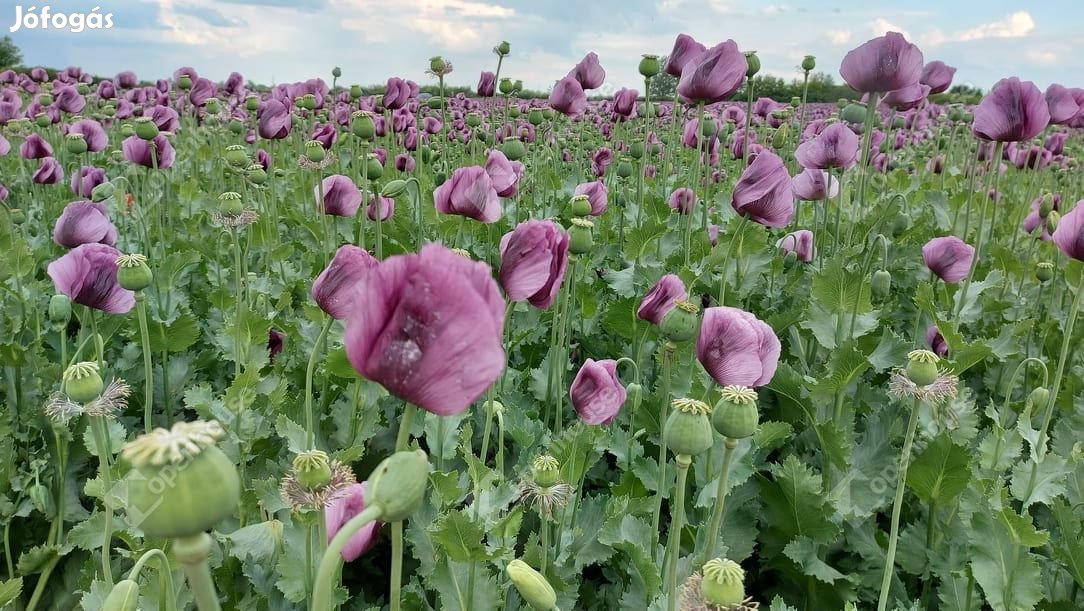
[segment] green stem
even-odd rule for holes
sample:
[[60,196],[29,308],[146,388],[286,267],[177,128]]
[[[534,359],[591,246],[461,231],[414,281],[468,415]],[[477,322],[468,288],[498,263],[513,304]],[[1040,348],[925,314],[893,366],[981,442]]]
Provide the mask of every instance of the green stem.
[[887,607],[891,580],[894,573],[894,562],[899,532],[899,525],[907,474],[912,446],[918,422],[919,409],[921,404],[920,398],[916,397],[913,403],[907,430],[899,461],[897,488],[893,505],[888,550],[882,580],[877,611],[885,611]]
[[313,407],[313,381],[315,364],[318,356],[322,353],[322,348],[332,325],[336,320],[328,315],[314,344],[308,363],[306,371],[305,400],[305,420],[307,445],[309,449],[316,449]]
[[[401,607],[401,597],[403,542],[403,520],[392,522],[392,562],[390,582],[390,605],[391,611],[399,611]],[[409,442],[411,423],[418,408],[413,404],[407,403],[402,417],[396,443],[396,452],[405,450]]]
[[[978,265],[978,261],[982,256],[987,212],[990,205],[991,199],[988,192],[982,194],[983,198],[983,204],[980,214],[978,232],[969,272],[959,293],[957,306],[955,309],[954,322],[955,327],[958,331],[960,322],[959,318],[962,314],[968,292]],[[995,146],[990,171],[994,174],[993,181],[993,187],[996,192],[998,184],[1000,161],[1004,143],[998,141]]]
[[704,552],[700,567],[713,557],[715,548],[722,522],[728,488],[728,482],[731,462],[738,443],[737,439],[726,438],[723,463],[718,482],[717,492]]
[[102,480],[103,498],[102,498],[105,516],[102,535],[101,550],[101,560],[103,578],[109,587],[114,584],[111,571],[111,555],[110,544],[112,539],[113,513],[112,501],[110,497],[112,485],[111,462],[111,451],[106,417],[95,416],[89,418],[99,459],[99,473]]
[[672,512],[671,524],[668,536],[668,556],[667,581],[669,590],[668,603],[668,611],[676,611],[678,599],[677,574],[678,559],[681,545],[680,540],[683,527],[686,480],[691,460],[690,455],[676,455],[677,474],[675,502]]
[[663,431],[667,417],[670,400],[670,394],[672,378],[672,358],[675,347],[668,342],[661,348],[663,375],[659,427],[659,454],[658,467],[659,475],[657,484],[655,508],[652,528],[654,543],[653,550],[657,548],[659,537],[659,530],[666,477],[666,445],[663,439]]
[[144,553],[129,572],[128,579],[137,582],[142,570],[149,560],[156,559],[160,562],[157,572],[160,580],[160,590],[167,594],[165,598],[165,611],[176,611],[176,591],[174,585],[171,568],[166,554],[160,549],[154,548]]
[[1050,393],[1050,398],[1046,408],[1043,424],[1040,430],[1037,451],[1040,461],[1045,454],[1046,450],[1046,438],[1053,415],[1058,395],[1066,367],[1070,358],[1069,349],[1072,342],[1075,321],[1081,305],[1082,296],[1084,296],[1084,283],[1076,287],[1075,294],[1067,317],[1059,359]]
[[144,291],[138,291],[136,295],[137,316],[139,324],[145,378],[144,387],[144,420],[145,432],[150,432],[153,428],[153,370],[150,346],[150,341],[145,303],[146,299]]
[[192,537],[174,539],[174,552],[182,566],[199,611],[220,611],[220,604],[213,579],[207,561],[211,545],[210,536],[206,533],[201,533]]
[[540,572],[544,575],[547,569],[550,545],[550,525],[548,515],[540,514],[541,525],[540,548],[541,553],[540,566]]

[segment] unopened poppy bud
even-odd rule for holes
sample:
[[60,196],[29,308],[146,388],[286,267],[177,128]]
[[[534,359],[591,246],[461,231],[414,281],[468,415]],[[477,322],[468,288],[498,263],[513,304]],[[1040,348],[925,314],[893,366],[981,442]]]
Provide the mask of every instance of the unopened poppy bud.
[[267,181],[268,177],[266,170],[259,164],[251,164],[246,169],[246,176],[249,181],[257,185],[262,185]]
[[311,94],[306,94],[300,98],[300,106],[304,109],[310,111],[314,110],[316,107],[316,100],[315,95],[310,93]]
[[70,298],[63,294],[55,294],[50,299],[48,307],[48,314],[50,322],[59,325],[67,325],[71,318],[72,312],[72,307]]
[[139,586],[137,582],[129,579],[125,579],[116,583],[102,604],[101,611],[137,611],[138,607],[139,593]]
[[699,307],[691,301],[678,301],[663,317],[659,324],[660,332],[669,340],[678,343],[688,342],[696,336],[699,326]]
[[588,196],[583,194],[572,196],[570,202],[572,214],[577,217],[585,217],[591,214],[592,208]]
[[626,178],[630,177],[633,173],[633,168],[631,163],[628,159],[624,159],[619,162],[616,168],[616,173],[618,177],[622,178]]
[[543,575],[519,559],[515,559],[506,566],[507,574],[523,600],[535,611],[552,611],[556,609],[556,592]]
[[84,136],[81,134],[72,133],[67,135],[65,139],[65,149],[72,154],[82,154],[88,151],[88,146]]
[[887,270],[882,269],[874,271],[871,278],[871,283],[870,287],[872,296],[876,299],[881,300],[885,299],[889,295],[891,288],[891,274]]
[[815,57],[812,55],[806,55],[801,62],[801,66],[804,71],[809,72],[815,68],[816,64]]
[[182,74],[178,79],[178,87],[182,90],[188,90],[192,88],[193,83],[191,75],[186,74]]
[[1045,220],[1053,210],[1053,198],[1050,193],[1046,193],[1043,198],[1038,211],[1039,217]]
[[552,120],[556,114],[555,110],[551,108],[545,108],[543,111],[544,118],[548,120]]
[[305,488],[311,490],[319,490],[328,484],[333,476],[328,454],[320,450],[310,450],[298,454],[294,459],[292,465],[296,481]]
[[641,142],[635,142],[630,145],[629,150],[629,155],[634,159],[638,160],[642,158],[644,153],[644,144]]
[[592,230],[594,223],[584,218],[577,217],[572,219],[572,226],[569,230],[570,239],[569,246],[569,252],[576,255],[590,252],[593,247],[593,234]]
[[352,117],[351,126],[352,133],[356,136],[364,140],[372,140],[375,136],[376,129],[374,120],[371,114],[363,111],[358,111],[353,113]]
[[657,75],[661,69],[659,57],[656,55],[645,54],[643,55],[638,67],[639,73],[646,78],[651,78]]
[[535,483],[542,488],[548,488],[556,484],[560,481],[560,465],[556,458],[549,455],[543,455],[534,459],[532,466],[532,476]]
[[1029,395],[1028,400],[1033,408],[1045,408],[1049,401],[1050,393],[1045,387],[1039,386],[1034,389]]
[[747,63],[746,77],[750,79],[756,75],[761,70],[761,63],[755,51],[744,52]]
[[509,118],[515,119],[520,116],[520,109],[516,106],[510,106],[507,111]]
[[97,362],[80,362],[71,365],[64,372],[62,378],[63,390],[71,400],[77,403],[86,403],[99,397],[104,389],[104,385]]
[[712,426],[709,416],[712,407],[698,400],[684,398],[675,400],[671,403],[674,408],[669,415],[664,426],[664,441],[668,449],[676,455],[693,456],[700,454],[712,447],[714,443]]
[[466,118],[466,124],[472,128],[476,128],[481,125],[481,118],[478,114],[474,113],[469,113]]
[[235,135],[239,135],[243,133],[245,129],[243,122],[236,118],[233,118],[228,122],[227,127],[231,133]]
[[219,197],[219,211],[225,215],[234,216],[240,215],[243,211],[243,207],[242,196],[236,192],[224,192]]
[[1044,261],[1036,264],[1035,276],[1038,281],[1042,283],[1048,282],[1053,278],[1054,272],[1054,265],[1050,262]]
[[1052,210],[1049,214],[1046,220],[1048,233],[1053,234],[1057,228],[1058,225],[1061,219],[1060,213],[1056,210]]
[[501,151],[509,161],[517,161],[523,158],[526,153],[526,148],[523,142],[518,139],[509,139],[504,142],[501,147]]
[[225,154],[226,161],[232,166],[238,168],[245,167],[250,164],[250,159],[248,153],[242,145],[231,145],[226,147]]
[[350,88],[350,94],[351,100],[355,101],[360,98],[363,94],[363,88],[359,85],[352,85]]
[[445,60],[440,56],[435,56],[429,59],[429,63],[430,71],[437,75],[441,74],[446,70],[447,64]]
[[220,103],[218,99],[214,97],[207,99],[204,105],[206,112],[213,115],[220,113]]
[[117,279],[122,288],[133,291],[141,291],[151,284],[154,275],[147,264],[147,258],[141,254],[127,254],[120,256],[117,260],[118,269],[117,274]]
[[642,401],[643,393],[643,389],[641,385],[635,382],[627,385],[626,387],[627,397],[630,407],[634,410],[638,409]]
[[773,148],[778,149],[776,150],[783,148],[787,140],[789,133],[789,123],[783,123],[775,130],[772,142]]
[[407,189],[407,183],[405,180],[395,179],[384,185],[380,192],[383,197],[395,198],[402,194]]
[[366,500],[383,508],[381,520],[391,522],[402,521],[415,512],[421,505],[424,499],[430,470],[427,454],[421,449],[413,451],[399,451],[382,461],[369,476]]
[[507,56],[510,52],[510,43],[506,41],[502,41],[497,45],[495,46],[494,51],[500,56]]
[[858,124],[863,124],[865,121],[867,110],[866,106],[855,103],[849,103],[841,110],[840,117],[843,121]]
[[112,197],[115,191],[114,185],[110,182],[105,182],[94,187],[91,193],[91,200],[95,202],[102,202]]
[[367,158],[366,162],[367,166],[366,170],[368,179],[377,179],[383,177],[384,168],[376,154],[370,153]]
[[712,425],[719,434],[730,439],[741,439],[749,437],[755,433],[759,424],[759,413],[757,407],[757,392],[750,387],[737,385],[723,386],[720,399],[716,404],[712,413]]
[[443,98],[438,96],[434,96],[426,100],[426,106],[431,109],[438,110],[442,107],[443,102]]
[[246,109],[250,112],[254,112],[259,109],[260,101],[259,97],[255,95],[248,95],[245,101]]
[[52,105],[54,99],[52,95],[48,93],[41,93],[38,100],[40,106],[44,107]]
[[914,350],[907,355],[908,361],[905,370],[907,376],[916,386],[925,387],[934,382],[939,374],[938,365],[940,358],[936,353],[928,350]]
[[900,211],[896,216],[893,222],[892,232],[894,237],[900,235],[911,227],[911,217],[906,212]]
[[326,157],[326,151],[323,146],[322,143],[316,140],[310,140],[305,145],[305,154],[308,160],[314,163],[322,162]]
[[499,83],[499,90],[502,94],[507,95],[511,94],[514,89],[514,84],[512,80],[508,78],[502,78]]
[[743,569],[736,563],[728,559],[721,559],[717,558],[709,561],[703,566],[703,578],[701,582],[701,593],[706,601],[721,608],[729,608],[741,604],[745,599],[744,579],[745,575]]
[[148,117],[140,117],[135,120],[134,131],[137,136],[142,139],[148,141],[153,140],[159,135],[160,131],[157,125]]
[[112,104],[107,104],[102,107],[101,111],[103,115],[110,118],[114,116],[116,112],[116,107]]
[[443,184],[447,179],[447,174],[443,171],[439,171],[434,174],[434,185],[439,186]]
[[333,78],[340,78],[342,75],[342,71],[340,67],[336,66],[331,71]]
[[542,109],[538,108],[531,108],[528,113],[527,119],[530,124],[536,126],[536,127],[542,124],[544,120],[543,113]]

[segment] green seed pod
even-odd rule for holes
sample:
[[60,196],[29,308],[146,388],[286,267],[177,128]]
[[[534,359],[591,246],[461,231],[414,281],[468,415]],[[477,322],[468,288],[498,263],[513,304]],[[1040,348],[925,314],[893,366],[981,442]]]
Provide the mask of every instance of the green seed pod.
[[753,78],[761,69],[761,63],[755,51],[744,52],[747,63],[746,77],[749,79]]
[[840,118],[844,121],[856,124],[864,124],[867,112],[867,107],[864,105],[856,103],[852,103],[841,109]]
[[556,593],[545,577],[520,559],[515,559],[506,566],[506,571],[510,579],[525,602],[535,611],[553,611],[556,607]]
[[316,106],[316,100],[314,94],[306,94],[300,98],[300,107],[306,110],[311,111],[315,110]]
[[430,59],[429,68],[431,72],[438,75],[444,72],[447,68],[447,64],[445,60],[440,56],[435,56]]
[[253,164],[246,168],[246,176],[249,181],[257,185],[262,185],[267,181],[268,177],[266,170],[259,164]]
[[245,100],[246,108],[249,112],[254,112],[259,109],[260,101],[259,97],[255,95],[248,95]]
[[545,108],[543,112],[544,119],[551,120],[556,116],[556,111],[551,108]]
[[712,414],[712,425],[720,435],[733,440],[744,439],[754,434],[759,424],[759,415],[757,407],[757,395],[754,389],[744,386],[729,385],[722,388],[722,396],[716,404]]
[[363,94],[363,88],[359,85],[352,85],[350,88],[350,96],[352,101],[358,100]]
[[1036,388],[1029,394],[1028,401],[1034,409],[1044,409],[1049,402],[1050,392],[1044,387],[1040,386]]
[[475,113],[469,113],[466,118],[466,124],[472,128],[476,128],[480,126],[482,121],[480,116]]
[[659,74],[661,69],[659,57],[656,55],[644,54],[638,66],[639,73],[646,78],[651,78]]
[[77,403],[87,403],[99,397],[104,389],[104,385],[97,363],[89,362],[79,362],[68,367],[64,372],[62,378],[63,390],[71,400]]
[[384,185],[380,192],[383,197],[387,197],[394,198],[402,194],[407,189],[407,182],[400,179],[396,179],[391,181],[390,181]]
[[235,216],[240,215],[243,211],[243,207],[242,196],[236,192],[224,192],[219,197],[219,211],[223,214],[231,216]]
[[642,158],[644,154],[644,144],[641,142],[635,142],[630,145],[629,153],[632,158],[638,160]]
[[631,163],[628,159],[624,159],[617,164],[616,173],[619,178],[629,178],[633,173],[633,168]]
[[127,478],[128,494],[126,509],[129,520],[150,538],[189,538],[205,532],[235,513],[241,492],[241,487],[236,466],[215,444],[226,435],[217,421],[176,422],[170,430],[156,429],[124,445],[120,456],[133,466]]
[[315,140],[310,140],[305,145],[305,154],[308,160],[314,163],[321,163],[326,157],[326,151],[321,143]]
[[577,217],[585,217],[591,214],[592,208],[589,199],[587,195],[580,194],[572,197],[570,201],[572,214]]
[[880,300],[886,299],[891,290],[891,274],[887,270],[881,269],[873,272],[871,279],[871,293],[874,298]]
[[191,75],[185,74],[181,74],[178,80],[178,87],[182,90],[190,90],[193,84]]
[[543,455],[536,458],[532,464],[532,476],[536,484],[542,488],[548,488],[560,482],[560,466],[558,461],[553,457],[549,455]]
[[714,443],[712,425],[708,415],[711,410],[710,406],[700,401],[689,399],[678,399],[673,401],[674,410],[669,415],[664,426],[664,441],[668,449],[676,455],[695,456],[711,448]]
[[814,70],[816,64],[814,55],[806,55],[803,59],[801,65],[802,69],[807,72]]
[[159,135],[160,131],[157,125],[148,117],[140,117],[135,120],[135,134],[140,138],[147,141],[153,140]]
[[698,315],[699,309],[697,305],[690,301],[681,301],[676,303],[675,307],[665,314],[659,324],[659,328],[664,337],[675,343],[682,343],[692,340],[698,332],[700,320]]
[[21,209],[13,208],[9,210],[12,223],[16,225],[21,225],[26,222],[26,217],[25,212]]
[[240,120],[235,118],[231,118],[227,125],[229,131],[234,135],[239,135],[243,133],[245,129],[244,123]]
[[1046,220],[1048,233],[1053,234],[1055,231],[1061,219],[1061,214],[1055,210],[1050,212]]
[[205,103],[204,107],[208,114],[217,115],[220,111],[220,101],[216,98],[209,98]]
[[796,108],[800,107],[801,103],[801,97],[799,96],[792,96],[792,97],[790,101],[790,105],[792,108]]
[[154,275],[147,264],[147,258],[139,253],[120,256],[117,261],[118,266],[117,277],[118,282],[124,289],[134,291],[141,291],[151,284]]
[[226,147],[225,154],[226,161],[232,166],[236,168],[247,167],[251,162],[248,154],[243,145],[231,145]]
[[88,146],[84,136],[81,134],[72,133],[67,135],[65,139],[65,148],[69,153],[79,155],[87,152]]
[[702,136],[709,139],[715,136],[717,129],[717,125],[710,115],[705,114],[700,121],[700,131]]
[[72,311],[72,307],[70,298],[63,294],[56,294],[51,297],[48,308],[48,314],[50,322],[59,325],[67,325],[71,319]]
[[354,135],[364,140],[372,140],[375,136],[375,121],[370,113],[362,111],[352,113],[351,130]]
[[302,487],[311,490],[317,490],[322,488],[330,482],[333,474],[327,453],[320,450],[311,450],[301,453],[296,456],[292,464],[295,478]]
[[35,120],[35,124],[39,127],[43,128],[47,127],[51,125],[52,121],[48,114],[43,112],[36,115]]
[[1046,193],[1043,197],[1038,211],[1040,219],[1046,219],[1053,210],[1053,199],[1051,193]]
[[101,608],[102,611],[137,611],[139,595],[139,586],[137,582],[129,579],[125,579],[116,583],[105,600]]
[[532,125],[537,127],[542,124],[544,120],[543,113],[542,109],[538,108],[531,108],[528,113],[528,122]]
[[908,355],[908,361],[905,370],[906,375],[912,382],[918,386],[923,387],[927,386],[935,381],[939,375],[938,364],[941,358],[936,354],[928,350],[913,350]]
[[46,107],[52,105],[54,100],[52,94],[48,93],[42,93],[39,97],[39,105],[42,107]]
[[703,578],[701,584],[701,592],[706,601],[723,608],[729,608],[740,604],[745,600],[744,577],[744,572],[738,564],[730,560],[717,558],[707,562],[703,569]]
[[336,79],[341,77],[342,75],[342,71],[340,67],[337,66],[332,68],[332,76]]
[[431,109],[438,110],[442,107],[442,98],[438,96],[434,96],[429,98],[426,102],[426,106]]
[[513,91],[516,92],[521,92],[523,89],[523,84],[522,80],[518,79],[516,79],[513,84]]
[[498,85],[500,93],[507,96],[507,95],[511,94],[514,89],[514,84],[512,80],[508,78],[502,78]]
[[384,172],[384,168],[379,159],[375,154],[370,153],[367,160],[367,176],[369,180],[381,178]]
[[111,104],[107,104],[102,107],[101,111],[104,116],[112,118],[115,114],[116,110],[115,106]]
[[507,56],[510,52],[510,44],[506,41],[501,41],[493,50],[500,56]]
[[390,522],[402,521],[415,512],[422,504],[428,482],[429,466],[427,454],[420,450],[397,452],[380,463],[369,476],[367,500],[383,509],[380,520]]
[[501,151],[510,161],[517,161],[523,158],[526,153],[526,148],[523,142],[518,139],[509,139],[504,142],[501,147]]
[[588,253],[593,249],[593,234],[592,229],[594,224],[585,218],[572,218],[572,226],[569,230],[570,239],[569,252],[576,255]]
[[518,106],[510,106],[507,111],[509,118],[514,119],[518,118],[521,114]]
[[1036,264],[1035,272],[1035,276],[1038,281],[1042,283],[1048,282],[1053,278],[1054,272],[1054,267],[1053,263],[1047,261],[1043,261]]

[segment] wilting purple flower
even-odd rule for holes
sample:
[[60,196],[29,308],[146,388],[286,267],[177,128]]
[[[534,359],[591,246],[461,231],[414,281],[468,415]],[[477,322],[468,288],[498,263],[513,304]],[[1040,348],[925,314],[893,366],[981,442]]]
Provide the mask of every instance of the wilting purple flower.
[[969,273],[975,251],[974,247],[955,236],[945,236],[931,239],[922,249],[923,258],[927,267],[942,280],[947,283],[955,283],[965,278]]
[[319,142],[324,149],[330,149],[334,144],[337,138],[337,131],[331,122],[316,125],[311,136],[310,140]]
[[740,215],[745,216],[767,227],[784,227],[789,224],[793,216],[793,191],[791,178],[783,161],[773,152],[765,150],[757,155],[750,165],[746,168],[734,189],[732,197],[732,206]]
[[586,95],[580,83],[570,75],[557,82],[553,88],[548,100],[549,107],[567,116],[577,116],[583,113],[587,105]]
[[92,166],[84,166],[72,175],[70,185],[71,189],[75,195],[85,198],[90,198],[94,188],[107,181],[106,173],[103,169]]
[[637,317],[656,325],[661,324],[662,319],[676,306],[677,302],[687,300],[689,296],[682,280],[676,274],[668,274],[663,276],[641,301],[637,311]]
[[511,162],[500,150],[492,149],[488,154],[485,166],[485,171],[490,178],[494,189],[500,197],[511,197],[516,194],[518,183],[523,174],[524,168],[523,164],[517,161]]
[[122,71],[116,75],[114,81],[116,85],[121,88],[128,89],[135,87],[138,83],[137,75],[131,71]]
[[270,328],[268,334],[268,348],[269,362],[273,362],[276,356],[283,351],[286,335],[278,329]]
[[179,115],[175,109],[165,106],[155,106],[150,112],[150,118],[161,131],[176,132],[180,125]]
[[266,171],[270,170],[272,163],[272,158],[270,154],[265,150],[261,148],[257,150],[256,157],[256,162]]
[[0,201],[7,201],[9,197],[9,192],[7,188],[2,184],[0,184]]
[[721,228],[720,226],[715,224],[710,224],[707,229],[710,244],[713,247],[717,246],[718,243],[718,239]]
[[342,175],[332,175],[323,179],[321,186],[314,188],[314,200],[319,201],[322,192],[323,213],[334,216],[354,216],[362,203],[362,195],[360,191],[350,178]]
[[943,170],[943,166],[945,159],[944,154],[939,154],[929,159],[926,164],[926,170],[934,174],[941,174]]
[[355,303],[347,318],[345,336],[346,352],[353,367],[366,378],[380,383],[393,395],[438,415],[453,415],[466,410],[499,376],[505,365],[505,355],[502,345],[505,304],[488,265],[473,261],[437,243],[424,245],[420,253],[393,256],[378,264],[359,284],[353,298]]
[[606,74],[605,70],[601,67],[597,54],[593,52],[589,52],[570,72],[568,75],[574,77],[585,90],[596,89],[602,85],[605,79]]
[[728,98],[739,89],[747,71],[748,65],[744,55],[739,51],[736,43],[732,40],[727,40],[694,57],[684,66],[677,88],[678,94],[688,102],[712,104]]
[[670,196],[668,202],[669,207],[673,210],[677,211],[681,214],[686,215],[691,214],[696,201],[696,196],[692,189],[681,187],[674,190]]
[[54,242],[65,248],[74,248],[84,244],[99,243],[111,246],[115,244],[118,236],[116,228],[109,219],[105,205],[99,202],[85,201],[76,201],[68,204],[56,222],[53,233]]
[[634,89],[622,88],[613,95],[613,112],[626,119],[631,117],[635,114],[638,97],[638,91]]
[[538,309],[548,309],[558,294],[567,265],[569,240],[568,234],[551,220],[530,220],[520,224],[512,231],[503,236],[500,243],[501,265],[498,278],[509,300],[516,301],[525,300]]
[[413,172],[416,167],[416,161],[412,156],[406,153],[398,153],[394,159],[394,164],[396,169],[401,172]]
[[76,114],[82,111],[86,105],[86,100],[72,85],[61,89],[56,93],[54,102],[59,110],[69,114]]
[[1067,123],[1075,117],[1081,110],[1071,91],[1059,84],[1055,83],[1047,87],[1044,96],[1047,104],[1050,117],[1049,124],[1058,125]]
[[195,106],[200,107],[204,106],[208,100],[214,97],[217,93],[215,84],[210,80],[203,77],[193,79],[193,85],[188,94],[189,101]]
[[612,162],[614,158],[613,151],[607,147],[601,147],[592,154],[592,169],[595,175],[601,178],[605,174],[606,170]]
[[98,98],[105,100],[110,100],[115,98],[117,93],[116,87],[112,81],[108,80],[103,80],[98,85],[96,94],[97,93]]
[[570,392],[571,401],[581,420],[587,425],[611,425],[618,415],[627,397],[627,392],[617,376],[617,361],[610,359],[598,361],[588,358],[577,374],[571,385]]
[[956,68],[947,65],[938,59],[927,63],[923,68],[919,80],[919,82],[930,87],[929,95],[934,95],[942,93],[948,90],[956,72]]
[[496,80],[494,72],[483,71],[480,75],[477,87],[477,96],[485,98],[492,97],[495,95],[496,87]]
[[859,137],[846,125],[842,123],[834,123],[827,127],[815,137],[799,145],[795,152],[795,157],[804,168],[810,169],[851,168],[857,163],[860,146]]
[[[332,541],[344,525],[364,511],[366,507],[365,495],[367,488],[367,482],[363,482],[349,485],[332,497],[324,509],[327,528],[328,544]],[[340,554],[345,562],[352,562],[371,549],[375,545],[382,523],[378,521],[372,521],[361,528],[354,534],[350,538]]]
[[54,157],[46,157],[41,160],[39,168],[34,173],[32,177],[33,184],[57,184],[64,180],[64,172],[60,163]]
[[686,34],[679,34],[676,38],[672,51],[667,57],[666,63],[663,69],[668,74],[674,77],[680,77],[685,66],[689,62],[702,54],[706,51],[706,47],[698,42],[690,36]]
[[344,320],[353,304],[352,292],[367,272],[377,265],[378,261],[365,250],[351,244],[347,244],[340,247],[329,264],[314,281],[311,290],[312,297],[323,311],[336,320]]
[[923,54],[914,44],[907,42],[903,35],[897,32],[889,32],[883,36],[872,39],[847,53],[841,64],[840,73],[846,83],[853,89],[862,93],[883,93],[900,89],[919,82],[923,68]]
[[945,339],[935,324],[928,327],[925,336],[925,341],[929,349],[941,357],[946,357],[949,351],[949,347]]
[[94,243],[80,245],[48,265],[47,271],[54,284],[57,291],[69,297],[73,302],[108,313],[120,314],[129,312],[135,306],[135,296],[133,292],[123,289],[117,281],[116,276],[118,267],[117,260],[122,254],[110,245]]
[[436,209],[443,214],[455,214],[465,216],[487,224],[495,222],[501,217],[502,211],[497,193],[489,176],[483,167],[477,166],[457,168],[449,178],[433,192]]
[[6,156],[10,152],[11,146],[10,142],[0,133],[0,157]]
[[597,180],[591,182],[583,183],[577,186],[574,191],[574,195],[586,195],[591,206],[591,216],[600,216],[607,210],[608,204],[608,190],[603,180]]
[[269,99],[261,104],[257,112],[258,124],[258,131],[261,138],[268,139],[284,139],[289,135],[292,124],[292,120],[289,109],[280,101],[276,99]]
[[72,124],[68,129],[68,134],[82,134],[88,146],[88,152],[99,152],[105,149],[108,145],[108,137],[102,125],[96,121],[89,119],[82,119]]
[[1069,135],[1067,132],[1054,132],[1047,137],[1044,143],[1044,147],[1053,155],[1061,155],[1064,151],[1064,146],[1068,139]]
[[720,386],[735,385],[758,387],[770,382],[776,371],[781,350],[781,345],[772,328],[752,314],[741,309],[728,307],[713,307],[705,310],[697,344],[697,357],[704,368]]
[[929,94],[930,90],[929,86],[921,83],[917,83],[900,89],[892,91],[885,95],[881,102],[886,106],[895,109],[896,111],[903,112],[909,111],[919,107]]
[[1056,245],[1066,256],[1084,262],[1084,199],[1077,202],[1073,209],[1064,215],[1058,223],[1052,237]]
[[1031,81],[1021,81],[1015,77],[1000,80],[983,99],[973,113],[972,133],[979,138],[1000,142],[1018,142],[1031,139],[1040,133],[1049,123],[1050,115],[1047,103],[1037,86]]
[[167,169],[171,167],[175,158],[175,152],[170,142],[165,136],[160,134],[151,141],[147,141],[133,135],[125,139],[122,144],[123,155],[129,162],[149,168]]
[[409,82],[397,77],[390,77],[387,82],[381,105],[388,110],[396,110],[406,106],[410,99],[412,91]]
[[26,138],[20,146],[20,154],[23,159],[41,159],[53,156],[53,150],[50,144],[37,134],[33,133]]
[[792,183],[795,197],[801,200],[810,201],[817,201],[824,200],[837,196],[839,189],[839,182],[825,170],[813,169],[806,169],[793,178]]
[[815,254],[814,245],[814,235],[812,231],[808,230],[799,230],[788,234],[777,242],[777,246],[781,251],[784,256],[786,256],[793,252],[796,256],[798,261],[805,262],[811,262],[814,258]]
[[375,221],[378,219],[378,207],[381,221],[387,221],[393,216],[395,209],[395,202],[394,198],[386,197],[376,193],[370,199],[366,213],[369,219]]

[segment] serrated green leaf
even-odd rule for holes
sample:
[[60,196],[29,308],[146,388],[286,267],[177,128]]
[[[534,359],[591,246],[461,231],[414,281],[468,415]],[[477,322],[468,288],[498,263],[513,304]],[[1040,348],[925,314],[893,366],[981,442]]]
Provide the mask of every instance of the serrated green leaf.
[[823,552],[822,547],[807,537],[800,536],[790,542],[784,549],[784,554],[798,565],[804,574],[811,576],[827,584],[833,584],[838,580],[847,578],[844,574],[829,565],[820,557]]
[[627,514],[619,514],[608,519],[603,528],[599,533],[599,542],[615,549],[629,559],[647,590],[655,591],[661,583],[661,577],[652,549],[652,528],[648,522],[638,517]]
[[245,526],[223,537],[230,542],[229,551],[232,556],[243,561],[249,560],[268,564],[273,563],[282,540],[283,524],[276,519]]
[[1051,503],[1051,508],[1061,536],[1052,539],[1055,555],[1063,564],[1072,576],[1078,585],[1084,587],[1084,523],[1077,517],[1064,499],[1058,498]]
[[1028,517],[1017,516],[1010,507],[1006,507],[999,513],[979,511],[973,515],[969,537],[972,548],[971,568],[976,582],[980,585],[987,600],[994,609],[1033,609],[1043,596],[1042,581],[1038,563],[1022,542],[1033,543],[1041,539]]
[[766,526],[782,535],[788,542],[798,536],[805,536],[815,542],[829,541],[838,535],[840,529],[829,519],[833,513],[822,490],[821,476],[814,473],[794,455],[790,455],[781,463],[771,467],[772,480],[760,482]]
[[197,342],[200,336],[200,331],[197,320],[190,314],[184,313],[169,325],[153,320],[148,321],[148,330],[150,347],[152,352],[157,353],[164,351],[175,353],[184,352]]
[[16,567],[17,572],[23,576],[39,573],[51,562],[59,557],[59,550],[57,546],[47,545],[39,545],[26,550],[20,554]]
[[871,308],[869,283],[856,272],[847,271],[843,265],[843,258],[835,257],[828,261],[820,271],[813,278],[811,295],[813,299],[825,310],[830,313],[852,313],[856,307],[859,314],[868,312]]
[[911,463],[907,475],[908,486],[926,503],[935,502],[942,505],[956,497],[965,489],[970,478],[970,460],[966,450],[953,442],[947,434],[941,434],[931,442],[927,446]]
[[6,581],[0,582],[0,609],[6,608],[11,603],[17,599],[21,594],[23,583],[22,577],[17,577]]
[[1035,503],[1049,504],[1054,498],[1065,493],[1065,479],[1070,471],[1066,460],[1054,454],[1046,454],[1040,463],[1033,458],[1017,463],[1012,471],[1010,491],[1015,499],[1021,501],[1025,510]]
[[492,559],[496,556],[484,547],[485,531],[461,510],[451,510],[439,519],[434,525],[430,532],[434,543],[438,550],[447,555],[450,560],[459,562],[484,561]]

